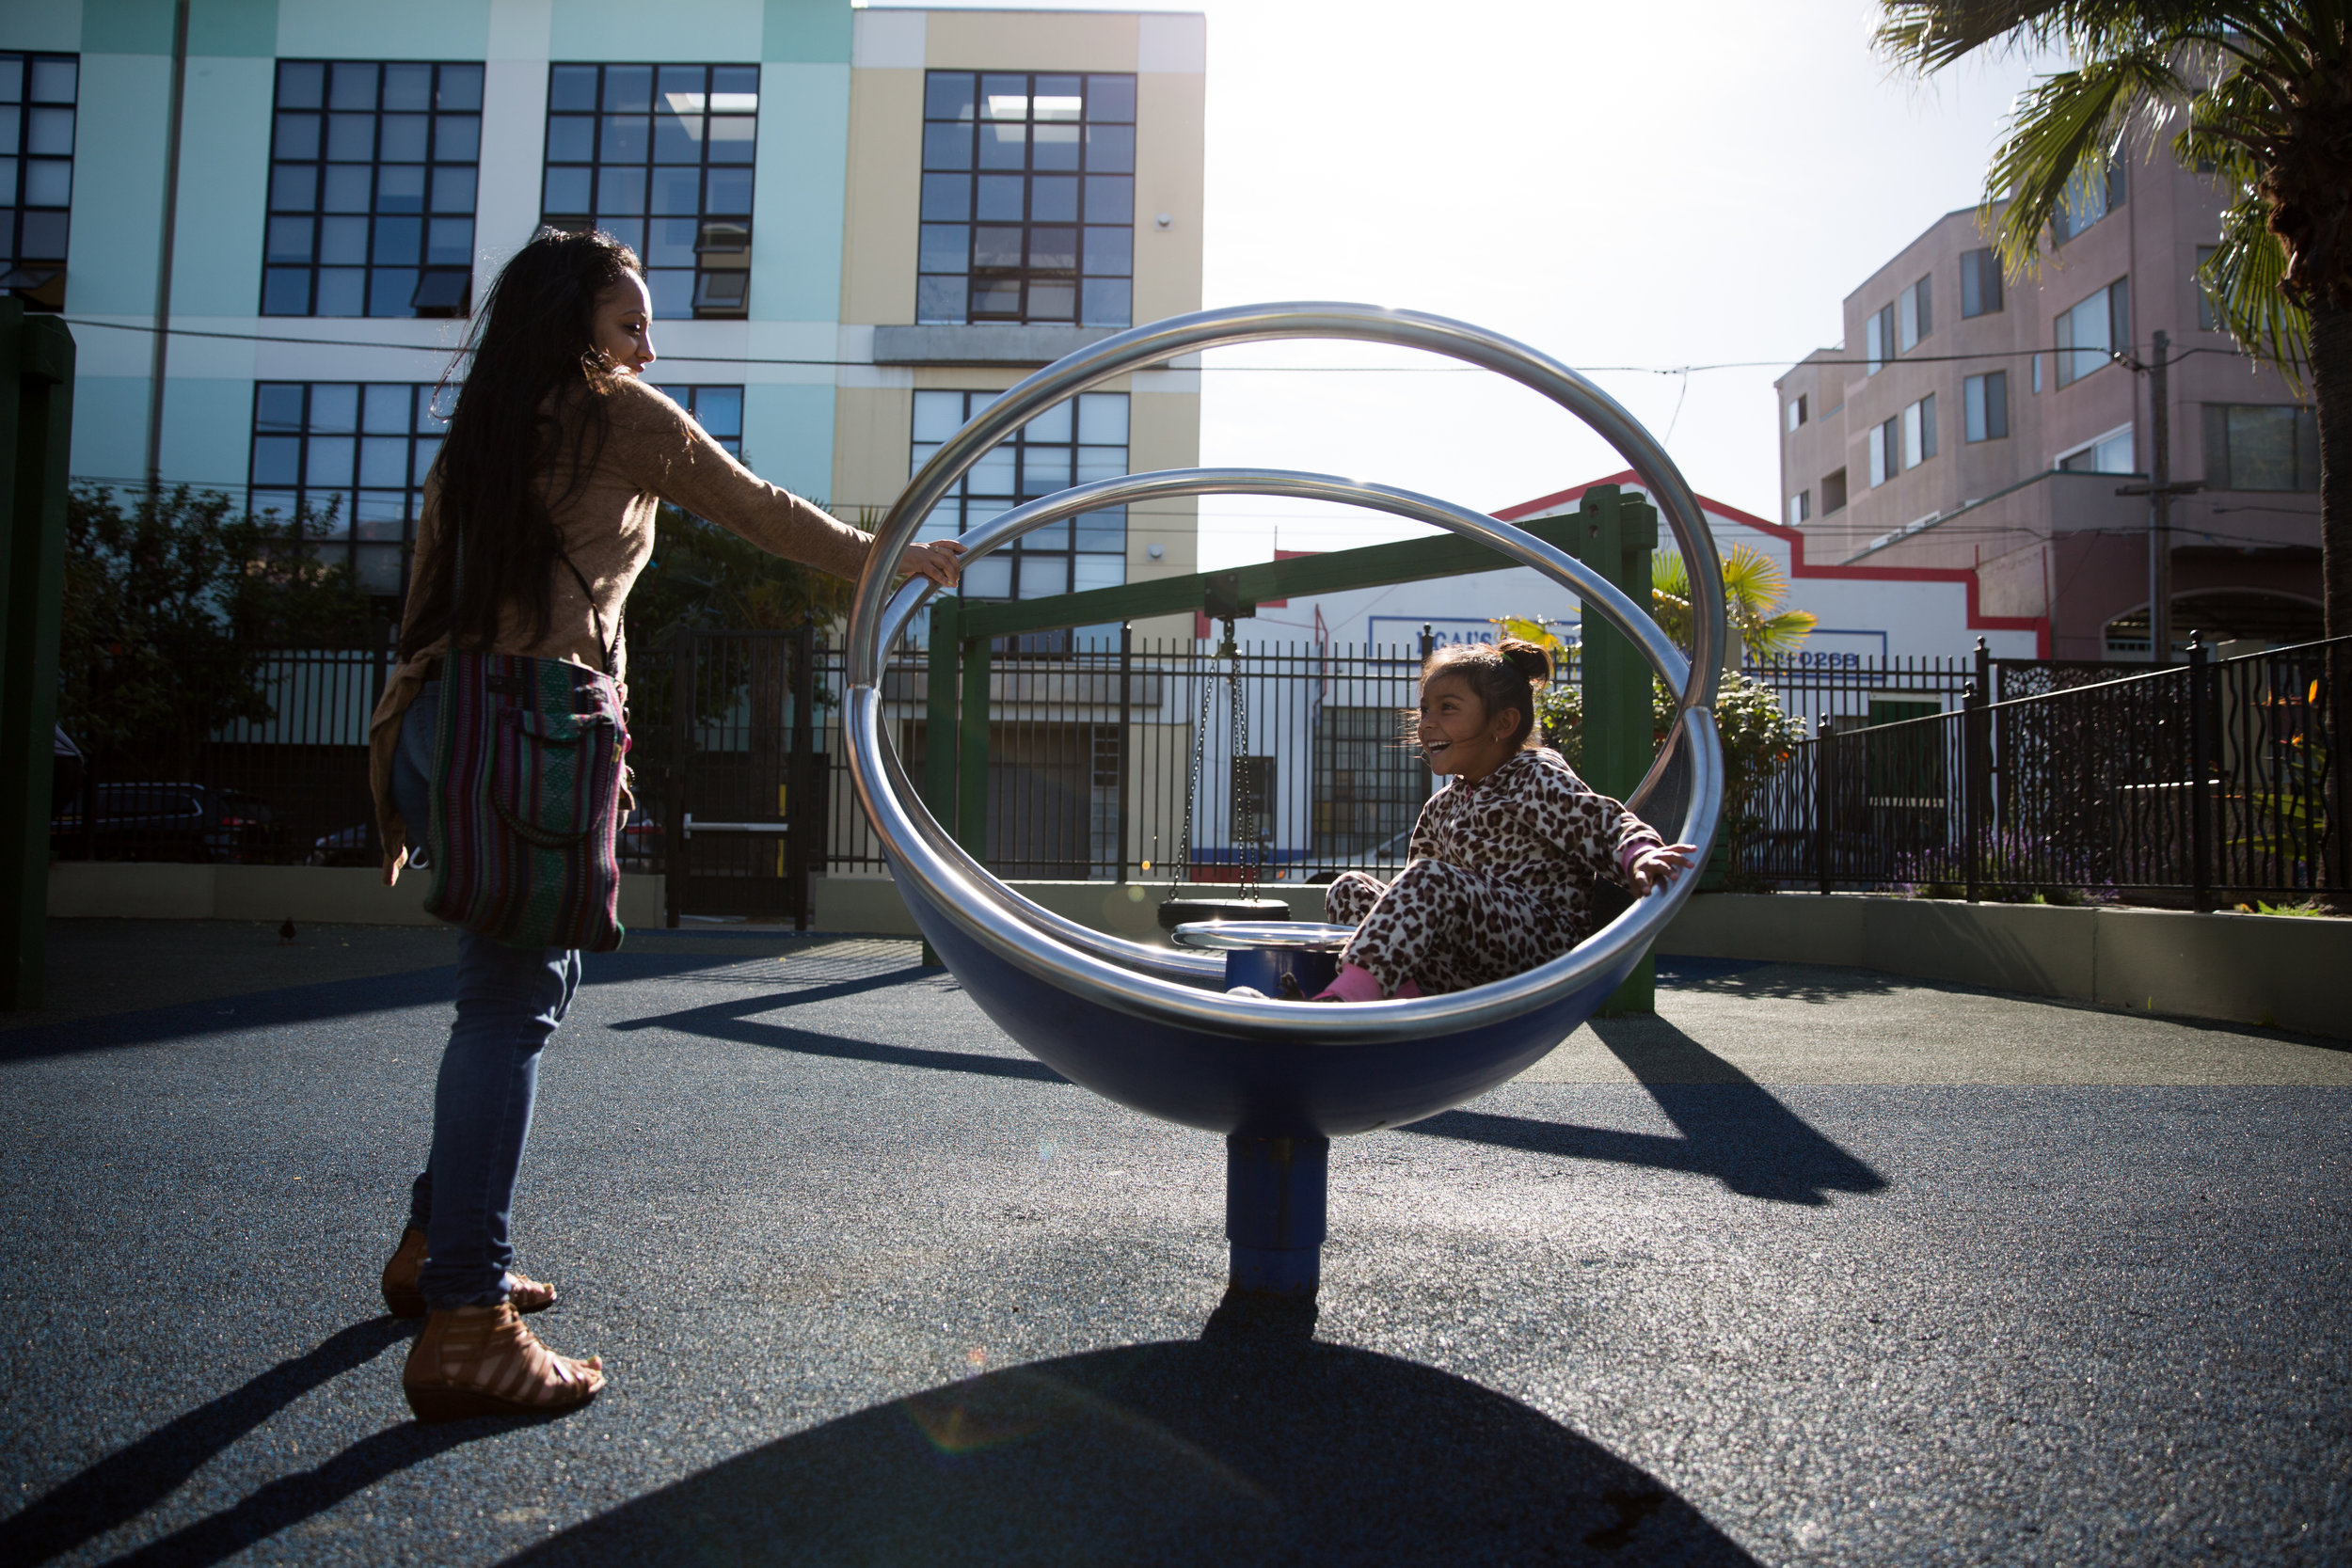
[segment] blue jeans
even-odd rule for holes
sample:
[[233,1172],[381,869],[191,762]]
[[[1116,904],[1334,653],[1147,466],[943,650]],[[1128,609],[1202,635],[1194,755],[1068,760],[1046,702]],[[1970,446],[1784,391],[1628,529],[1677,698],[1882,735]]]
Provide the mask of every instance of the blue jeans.
[[[413,1183],[410,1224],[427,1233],[428,1255],[420,1288],[431,1309],[505,1301],[504,1275],[514,1260],[509,1230],[514,1191],[531,1123],[540,1053],[576,994],[581,970],[577,950],[515,949],[464,930],[459,935],[454,1021],[439,1069],[429,1166]],[[414,844],[422,842],[430,825],[431,777],[437,725],[439,686],[427,682],[404,721],[394,770],[393,793]]]

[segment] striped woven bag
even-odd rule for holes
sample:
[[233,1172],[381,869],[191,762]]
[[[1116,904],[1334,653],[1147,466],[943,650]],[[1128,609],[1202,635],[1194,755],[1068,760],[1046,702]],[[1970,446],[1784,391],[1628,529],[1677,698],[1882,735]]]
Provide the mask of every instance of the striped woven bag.
[[443,657],[431,827],[433,863],[427,912],[512,947],[610,951],[622,942],[616,836],[627,735],[620,689],[612,676],[613,646],[606,644],[606,673],[557,659],[451,651]]

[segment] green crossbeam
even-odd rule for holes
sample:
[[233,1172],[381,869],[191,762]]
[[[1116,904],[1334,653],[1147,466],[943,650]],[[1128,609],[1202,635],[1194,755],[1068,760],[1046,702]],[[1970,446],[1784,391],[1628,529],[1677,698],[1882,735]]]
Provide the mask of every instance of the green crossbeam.
[[[1255,605],[1272,600],[1504,569],[1514,564],[1479,541],[1449,535],[1246,565],[1228,572],[1180,576],[1032,600],[961,604],[958,630],[962,639],[993,638],[1049,629],[1120,623],[1156,616],[1201,611],[1213,588],[1232,593],[1247,614]],[[1571,515],[1534,520],[1518,526],[1547,543],[1570,551],[1581,518]]]

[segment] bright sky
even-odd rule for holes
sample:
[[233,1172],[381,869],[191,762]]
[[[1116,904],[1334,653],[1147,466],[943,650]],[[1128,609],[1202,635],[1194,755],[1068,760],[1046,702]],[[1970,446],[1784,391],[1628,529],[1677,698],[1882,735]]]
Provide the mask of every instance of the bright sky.
[[[1969,63],[1926,86],[1891,78],[1867,41],[1876,8],[1861,0],[1688,0],[1672,7],[1533,0],[1437,6],[1391,0],[1198,0],[1209,24],[1205,304],[1299,299],[1364,300],[1454,316],[1513,335],[1589,373],[1661,437],[1696,490],[1770,517],[1779,506],[1772,376],[1812,349],[1838,341],[1843,295],[1941,214],[1974,202],[2003,112],[2032,69],[2025,62]],[[1267,372],[1221,369],[1241,364],[1440,365],[1425,356],[1307,343],[1214,354],[1204,382],[1202,461],[1339,472],[1408,487],[1490,511],[1625,466],[1562,410],[1486,372]],[[1202,501],[1202,566],[1263,560],[1282,548],[1329,548],[1422,532],[1416,526],[1249,497]],[[1680,376],[1596,368],[1767,363]]]

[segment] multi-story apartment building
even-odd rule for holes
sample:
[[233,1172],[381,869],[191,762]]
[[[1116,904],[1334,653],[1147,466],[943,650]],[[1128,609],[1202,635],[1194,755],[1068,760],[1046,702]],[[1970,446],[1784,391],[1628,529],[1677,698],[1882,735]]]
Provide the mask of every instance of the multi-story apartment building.
[[2236,355],[2192,277],[2218,237],[2217,198],[2211,182],[2164,158],[2123,166],[2079,186],[2032,277],[2003,277],[1976,208],[1947,214],[1844,300],[1844,344],[1811,355],[1779,378],[1783,521],[1801,530],[1813,562],[1972,570],[1986,614],[2042,620],[2056,657],[2146,657],[2149,647],[2151,501],[2116,492],[2144,480],[2153,459],[2150,362],[2154,332],[2167,332],[2170,476],[2203,486],[2171,504],[2171,606],[2175,641],[2276,642],[2319,635],[2317,456],[2312,411],[2282,377]]
[[[22,151],[0,162],[1,285],[72,321],[81,353],[73,471],[125,484],[155,472],[269,507],[334,509],[329,549],[388,600],[403,593],[422,480],[440,438],[436,391],[497,268],[541,223],[610,229],[644,255],[657,313],[654,378],[762,475],[870,524],[926,453],[995,391],[1080,342],[1200,304],[1204,36],[1199,15],[864,8],[828,0],[625,8],[585,0],[438,0],[398,8],[288,0],[58,0],[0,11],[0,129]],[[946,532],[1076,478],[1198,461],[1198,371],[1175,368],[1128,376],[1040,420],[981,464],[928,526]],[[1155,507],[1147,527],[1112,513],[1034,537],[975,574],[976,594],[1038,595],[1193,569],[1196,528],[1189,504]]]

